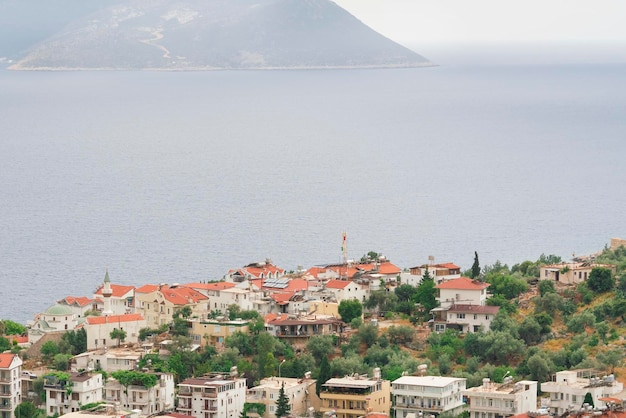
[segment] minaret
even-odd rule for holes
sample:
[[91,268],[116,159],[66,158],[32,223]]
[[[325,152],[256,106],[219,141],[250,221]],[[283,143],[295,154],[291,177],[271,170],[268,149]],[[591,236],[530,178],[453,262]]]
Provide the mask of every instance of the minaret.
[[112,292],[110,280],[107,268],[105,275],[104,281],[104,285],[102,290],[102,294],[104,299],[104,308],[102,314],[105,316],[109,316],[113,314],[111,307],[111,300]]

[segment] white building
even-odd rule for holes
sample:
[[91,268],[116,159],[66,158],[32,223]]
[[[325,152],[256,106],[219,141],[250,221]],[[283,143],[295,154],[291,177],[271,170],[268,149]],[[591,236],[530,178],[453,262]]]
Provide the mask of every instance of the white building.
[[135,302],[135,287],[112,284],[106,271],[103,285],[97,289],[93,296],[94,298],[103,300],[103,313],[109,315],[120,315],[134,312]]
[[100,369],[108,373],[121,370],[136,370],[139,362],[147,350],[142,348],[106,347],[108,348],[101,347],[98,349],[85,352],[77,355],[73,357],[72,366],[72,371],[85,370],[91,371]]
[[212,418],[239,418],[243,410],[246,399],[246,379],[237,377],[236,366],[230,375],[217,375],[187,379],[178,384],[178,401],[177,412],[195,417]]
[[142,328],[146,328],[147,325],[141,314],[126,314],[124,315],[98,316],[88,316],[84,325],[87,336],[87,349],[90,350],[118,345],[118,340],[110,337],[111,332],[116,329],[120,329],[126,332],[126,337],[123,342],[130,343],[139,343],[139,332]]
[[391,390],[395,405],[394,408],[396,418],[407,418],[407,415],[413,413],[416,417],[420,413],[438,415],[444,413],[453,415],[457,415],[461,412],[464,405],[462,392],[466,389],[466,378],[461,378],[434,376],[403,376],[392,382]]
[[509,376],[502,384],[495,383],[486,378],[481,386],[469,388],[462,392],[467,399],[470,418],[502,418],[537,410],[537,381],[520,381],[515,384]]
[[156,375],[158,382],[155,386],[149,387],[144,386],[141,381],[135,382],[126,388],[118,381],[111,377],[107,381],[105,391],[105,400],[109,403],[119,402],[121,407],[135,411],[141,411],[141,415],[146,416],[170,410],[174,408],[175,387],[173,374],[169,373],[157,373]]
[[579,370],[563,371],[557,372],[552,381],[541,383],[541,391],[550,394],[549,399],[549,404],[550,412],[555,414],[560,415],[567,411],[578,410],[582,405],[586,394],[590,393],[596,407],[601,405],[600,398],[605,398],[614,397],[623,390],[623,384],[615,379],[613,375],[604,376],[599,378],[593,370]]
[[366,301],[370,296],[369,287],[363,286],[356,282],[351,280],[328,280],[325,284],[325,290],[334,294],[335,300],[339,303],[343,300],[350,300],[352,299],[357,300],[362,303]]
[[459,278],[461,277],[460,267],[452,263],[443,263],[437,264],[423,265],[409,268],[409,272],[401,272],[401,284],[408,284],[416,287],[420,284],[425,273],[427,271],[436,284],[439,284],[446,281]]
[[14,418],[14,413],[16,406],[22,402],[22,360],[16,354],[4,353],[0,353],[0,417],[5,418]]
[[488,297],[487,290],[490,284],[464,277],[449,280],[436,285],[438,293],[436,299],[442,308],[446,308],[456,304],[485,305]]
[[261,380],[260,384],[252,388],[248,389],[246,402],[253,403],[261,403],[266,406],[265,413],[260,417],[265,418],[272,418],[275,416],[276,404],[281,386],[284,385],[284,393],[289,400],[290,410],[290,414],[297,416],[306,416],[308,408],[315,404],[319,404],[319,402],[312,401],[311,397],[316,397],[315,393],[316,389],[315,384],[317,380],[309,379],[302,379],[278,377],[270,377]]
[[81,406],[102,401],[102,390],[104,386],[102,374],[98,373],[93,374],[86,372],[81,373],[71,373],[68,380],[62,380],[56,375],[48,375],[44,376],[44,389],[46,392],[46,412],[48,416],[56,415],[62,415],[69,412],[79,411]]

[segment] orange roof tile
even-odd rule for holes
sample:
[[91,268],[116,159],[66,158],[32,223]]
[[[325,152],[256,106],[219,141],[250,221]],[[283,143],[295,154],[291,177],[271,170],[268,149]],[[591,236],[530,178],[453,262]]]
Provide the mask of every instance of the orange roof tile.
[[460,267],[452,263],[441,263],[433,266],[431,267],[437,267],[451,269],[460,269]]
[[393,264],[389,262],[384,262],[379,265],[378,270],[380,274],[384,274],[388,275],[395,274],[399,274],[401,273],[401,269]]
[[186,287],[176,287],[162,286],[159,291],[163,294],[164,298],[170,302],[175,305],[182,306],[187,305],[191,303],[196,303],[202,300],[207,300],[208,298],[194,289]]
[[475,280],[465,277],[458,278],[446,281],[436,286],[437,289],[444,289],[467,290],[481,290],[489,287],[489,284]]
[[69,296],[59,302],[64,302],[68,305],[86,306],[87,305],[91,303],[98,302],[102,302],[98,299],[92,299],[85,297],[77,297]]
[[[111,284],[112,296],[115,297],[122,297],[126,295],[130,292],[134,290],[136,288],[133,286],[125,286],[121,285]],[[101,295],[103,286],[99,286],[101,287],[94,293]]]
[[139,321],[143,320],[142,314],[134,314],[115,315],[105,316],[88,316],[85,321],[90,325],[96,325],[108,323],[113,323],[126,322]]
[[0,356],[0,368],[2,369],[6,369],[10,367],[16,356],[15,354],[5,353],[1,353]]
[[236,286],[236,283],[224,282],[196,283],[181,284],[180,287],[187,287],[195,289],[208,290],[223,290],[231,288]]
[[150,293],[155,291],[158,290],[159,286],[157,285],[150,284],[146,284],[142,286],[136,289],[135,288],[135,293]]
[[326,283],[326,288],[335,289],[343,289],[347,287],[352,282],[347,280],[328,280]]

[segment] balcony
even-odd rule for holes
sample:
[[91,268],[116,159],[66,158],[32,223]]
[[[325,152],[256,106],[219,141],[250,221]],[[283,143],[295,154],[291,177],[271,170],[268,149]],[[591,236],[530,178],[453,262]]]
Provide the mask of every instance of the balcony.
[[213,398],[213,399],[217,398],[217,392],[212,391],[210,392],[202,392],[202,398]]
[[0,405],[0,410],[6,411],[8,410],[12,410],[12,403],[9,401],[5,401],[7,402],[1,402]]

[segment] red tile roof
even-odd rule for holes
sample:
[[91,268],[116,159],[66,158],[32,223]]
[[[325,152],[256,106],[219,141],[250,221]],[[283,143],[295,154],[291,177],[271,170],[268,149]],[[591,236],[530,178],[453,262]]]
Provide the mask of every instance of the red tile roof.
[[90,325],[96,325],[108,323],[131,322],[135,321],[139,321],[143,320],[142,314],[126,314],[122,315],[98,316],[88,316],[85,321]]
[[68,305],[72,305],[83,306],[89,305],[91,303],[101,303],[103,302],[99,299],[92,299],[85,297],[78,297],[68,296],[60,301],[58,302],[63,303],[64,303]]
[[195,283],[181,284],[180,287],[187,287],[195,289],[206,290],[223,290],[235,287],[236,285],[235,283],[225,282],[213,282],[209,283]]
[[326,283],[326,288],[335,289],[343,289],[347,287],[353,281],[343,280],[328,280]]
[[488,288],[489,284],[475,280],[465,277],[458,278],[446,281],[436,286],[437,289],[443,289],[466,290],[480,290]]
[[435,267],[446,268],[451,270],[456,269],[460,269],[460,267],[452,263],[442,263],[432,266]]
[[[122,297],[133,291],[136,288],[133,286],[125,286],[121,285],[111,284],[112,296],[115,297]],[[102,286],[94,293],[101,295],[103,286]]]
[[5,336],[10,342],[14,342],[14,341],[18,344],[24,344],[28,343],[28,336],[22,336],[12,335],[8,335],[10,336]]
[[162,286],[159,291],[163,294],[164,298],[170,302],[175,305],[182,306],[187,305],[191,303],[197,303],[203,300],[207,300],[208,298],[194,289],[186,287],[176,287]]
[[146,284],[142,286],[136,289],[135,288],[135,293],[150,293],[155,291],[158,290],[159,286],[157,285],[150,284]]
[[0,369],[6,369],[10,367],[16,356],[15,354],[5,353],[1,353],[0,356]]
[[478,305],[460,304],[454,304],[447,312],[471,313],[484,314],[497,314],[500,308],[499,306]]

